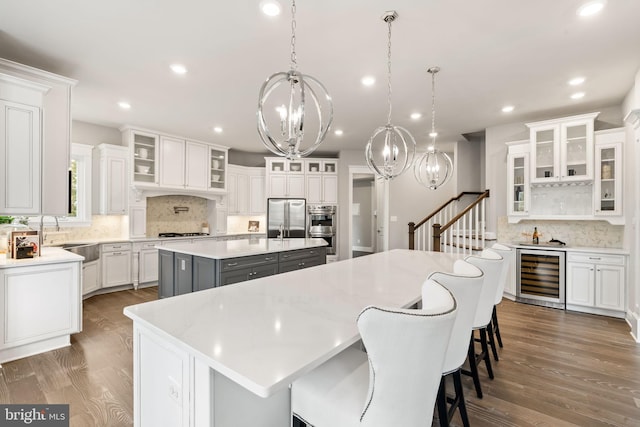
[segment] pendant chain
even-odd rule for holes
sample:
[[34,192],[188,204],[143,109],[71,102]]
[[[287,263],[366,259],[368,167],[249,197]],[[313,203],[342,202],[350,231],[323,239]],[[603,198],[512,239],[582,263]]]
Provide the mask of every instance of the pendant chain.
[[388,61],[387,60],[388,76],[388,104],[389,108],[388,115],[388,125],[392,124],[391,123],[392,104],[391,99],[392,94],[391,77],[391,35],[392,19],[387,19],[388,27],[388,53],[387,57]]
[[296,37],[295,33],[296,27],[296,21],[295,17],[296,11],[296,7],[295,0],[292,0],[291,12],[292,16],[291,29],[292,34],[291,37],[291,52],[290,56],[291,64],[291,69],[295,71],[297,68],[297,60],[295,48]]
[[436,71],[431,71],[432,77],[432,128],[431,130],[433,143],[435,144],[435,138],[436,140],[435,131],[435,117],[436,113],[435,108],[435,77]]

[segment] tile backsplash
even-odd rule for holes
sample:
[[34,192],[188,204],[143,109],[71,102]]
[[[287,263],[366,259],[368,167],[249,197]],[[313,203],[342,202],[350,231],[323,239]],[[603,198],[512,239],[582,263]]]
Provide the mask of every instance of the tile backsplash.
[[527,242],[531,241],[534,227],[538,229],[540,242],[546,242],[554,238],[562,241],[571,246],[577,247],[612,248],[623,248],[623,236],[624,226],[610,224],[606,221],[563,221],[523,220],[516,224],[510,224],[507,217],[499,217],[497,224],[497,241],[508,243]]
[[201,232],[203,223],[208,222],[208,200],[200,197],[180,195],[149,197],[146,199],[147,203],[146,220],[146,232],[147,236],[156,236],[162,232],[177,232],[182,233],[197,232]]

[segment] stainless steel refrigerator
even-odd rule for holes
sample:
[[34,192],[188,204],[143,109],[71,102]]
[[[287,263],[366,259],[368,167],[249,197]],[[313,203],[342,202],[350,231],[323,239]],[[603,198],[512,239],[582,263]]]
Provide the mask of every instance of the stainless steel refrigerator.
[[279,237],[281,227],[283,228],[283,238],[306,238],[306,200],[295,198],[269,198],[267,208],[267,238],[274,238]]

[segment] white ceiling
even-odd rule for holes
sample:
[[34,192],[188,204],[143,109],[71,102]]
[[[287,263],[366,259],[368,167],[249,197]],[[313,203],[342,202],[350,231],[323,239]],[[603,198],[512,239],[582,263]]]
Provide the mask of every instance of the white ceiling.
[[[385,0],[297,0],[297,69],[322,81],[334,99],[334,127],[345,130],[341,138],[331,133],[319,150],[363,149],[374,129],[386,123],[387,110],[386,77],[387,27],[380,16],[392,8],[400,15],[392,27],[393,123],[408,128],[419,143],[425,144],[430,127],[431,81],[425,69],[436,64],[443,69],[437,76],[436,97],[439,141],[460,141],[463,134],[478,132],[490,126],[584,112],[621,103],[640,67],[640,0],[611,0],[601,15],[587,19],[577,17],[576,10],[583,0]],[[290,2],[280,0],[285,13],[272,19],[259,12],[259,0],[121,0],[99,1],[75,0],[1,0],[0,5],[0,56],[80,80],[74,91],[73,119],[114,127],[130,124],[255,152],[265,151],[256,132],[256,110],[260,85],[272,73],[289,70]],[[577,102],[568,96],[578,89],[567,86],[567,81],[578,74],[587,77],[581,88],[587,95]],[[168,65],[177,62],[185,64],[190,71],[182,78],[171,73]],[[378,82],[371,89],[360,85],[360,78],[367,73],[376,76]],[[131,102],[132,109],[124,112],[116,105],[121,99]],[[500,112],[504,104],[514,104],[516,110],[510,114]],[[417,110],[425,115],[417,122],[408,115]],[[224,127],[222,135],[211,132],[214,125]]]

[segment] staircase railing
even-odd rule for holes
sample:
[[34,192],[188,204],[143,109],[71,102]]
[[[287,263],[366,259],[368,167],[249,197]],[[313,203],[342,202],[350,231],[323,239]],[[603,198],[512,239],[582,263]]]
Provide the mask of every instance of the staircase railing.
[[[489,190],[482,192],[463,192],[449,200],[417,224],[409,222],[409,249],[428,251],[470,254],[484,247],[485,210],[486,200],[490,194]],[[460,202],[463,197],[469,195],[477,195],[476,199],[460,211]]]

